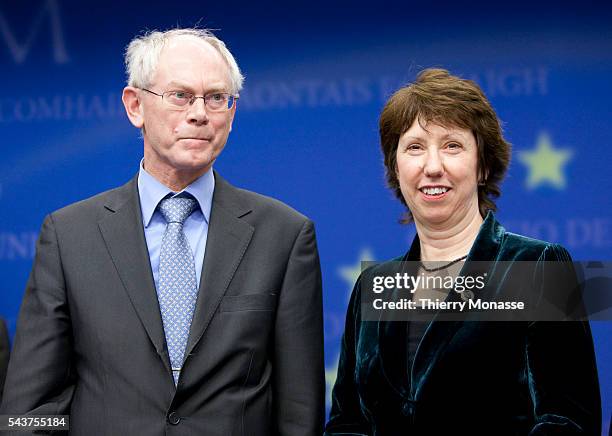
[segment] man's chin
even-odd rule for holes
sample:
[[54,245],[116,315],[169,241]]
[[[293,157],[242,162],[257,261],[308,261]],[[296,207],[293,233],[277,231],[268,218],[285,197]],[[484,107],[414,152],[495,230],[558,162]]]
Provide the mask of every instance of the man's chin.
[[177,171],[193,173],[201,172],[203,173],[207,171],[212,165],[214,161],[208,160],[203,161],[188,161],[176,162],[173,166]]
[[210,168],[216,159],[216,156],[212,156],[210,152],[205,153],[186,153],[178,157],[174,161],[170,162],[171,166],[180,171],[197,172],[201,171],[204,172]]
[[185,150],[200,150],[211,147],[211,140],[207,139],[188,138],[183,139],[177,140]]

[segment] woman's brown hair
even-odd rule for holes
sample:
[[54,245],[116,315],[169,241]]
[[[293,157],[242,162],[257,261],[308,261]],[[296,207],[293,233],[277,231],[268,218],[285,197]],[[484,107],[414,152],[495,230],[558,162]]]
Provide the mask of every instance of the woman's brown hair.
[[[511,146],[503,137],[499,119],[480,87],[475,82],[451,75],[446,69],[424,69],[413,83],[401,88],[392,95],[385,105],[380,117],[379,130],[388,186],[392,189],[399,200],[407,206],[399,186],[396,155],[400,137],[409,129],[416,119],[423,126],[430,122],[443,126],[452,126],[470,130],[476,139],[478,158],[478,197],[480,213],[484,217],[488,209],[496,211],[495,199],[501,195],[500,184],[504,177],[510,162]],[[412,215],[409,210],[403,222],[408,223],[412,221]]]

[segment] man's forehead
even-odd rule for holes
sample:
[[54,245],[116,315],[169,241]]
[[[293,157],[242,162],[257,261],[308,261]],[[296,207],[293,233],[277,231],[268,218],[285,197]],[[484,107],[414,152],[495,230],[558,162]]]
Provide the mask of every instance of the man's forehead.
[[198,37],[187,35],[174,36],[166,42],[160,55],[154,76],[153,81],[165,87],[171,80],[178,80],[195,85],[194,80],[198,81],[201,74],[205,75],[207,79],[215,82],[215,88],[220,87],[227,88],[229,84],[229,67],[217,49],[207,42]]
[[203,55],[209,55],[222,59],[220,53],[209,43],[201,38],[190,35],[178,35],[170,38],[165,44],[161,52],[161,56],[175,54],[173,53],[188,52],[200,53]]

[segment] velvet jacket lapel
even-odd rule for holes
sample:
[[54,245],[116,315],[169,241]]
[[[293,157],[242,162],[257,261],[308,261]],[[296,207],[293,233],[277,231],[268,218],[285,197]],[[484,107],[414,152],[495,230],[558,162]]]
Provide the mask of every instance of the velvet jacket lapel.
[[[421,388],[447,345],[462,326],[462,321],[439,321],[437,314],[429,324],[417,348],[412,367],[408,369],[407,354],[407,332],[405,322],[389,321],[378,321],[378,339],[382,372],[388,383],[407,401],[413,401],[417,399]],[[468,274],[471,268],[470,261],[487,261],[491,262],[497,259],[501,241],[505,232],[504,228],[498,223],[493,214],[489,211],[481,227],[464,265],[459,274],[464,275]],[[420,261],[420,241],[418,235],[416,235],[407,254],[400,261]],[[459,296],[454,292],[450,292],[448,299],[455,299]],[[417,271],[408,271],[414,275]]]

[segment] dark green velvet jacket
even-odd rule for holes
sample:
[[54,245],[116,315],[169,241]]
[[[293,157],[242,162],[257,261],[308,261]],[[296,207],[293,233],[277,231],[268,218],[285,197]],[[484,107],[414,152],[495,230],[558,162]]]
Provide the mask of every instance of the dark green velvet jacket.
[[[326,435],[374,435],[379,436],[402,435],[597,435],[601,435],[601,404],[592,338],[588,322],[473,322],[432,320],[421,340],[411,367],[407,363],[407,331],[405,322],[361,321],[359,280],[353,292],[347,314],[337,378],[334,388],[330,419],[326,427]],[[466,261],[569,261],[569,254],[561,246],[508,233],[489,212],[482,226]],[[420,243],[417,235],[408,254],[399,260],[420,260]]]

